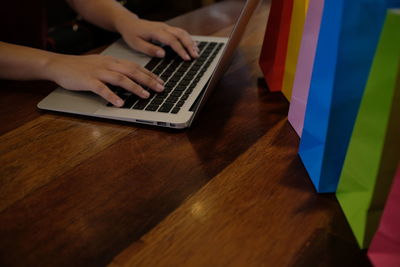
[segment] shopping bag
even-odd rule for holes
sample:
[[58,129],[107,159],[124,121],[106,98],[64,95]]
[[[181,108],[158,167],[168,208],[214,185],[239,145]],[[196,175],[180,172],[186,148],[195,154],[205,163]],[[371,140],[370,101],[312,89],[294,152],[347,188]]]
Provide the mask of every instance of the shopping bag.
[[288,120],[300,137],[302,133],[307,101],[308,94],[314,61],[317,45],[321,22],[324,3],[325,0],[310,0],[303,32],[303,34],[298,59],[295,75],[292,94],[289,109]]
[[336,189],[364,88],[367,80],[373,57],[383,25],[387,7],[391,4],[398,5],[400,1],[370,0],[326,0],[323,15],[309,93],[301,141],[299,150],[299,154],[307,171],[318,192],[334,192]]
[[292,12],[287,52],[286,57],[284,74],[283,79],[282,92],[286,98],[290,101],[292,93],[293,85],[298,59],[299,52],[302,38],[307,11],[308,10],[309,0],[293,0],[293,8]]
[[398,164],[400,160],[400,70],[400,11],[389,10],[375,57],[352,135],[336,194],[337,198],[359,244],[363,248],[367,248],[376,229]]
[[400,164],[395,177],[380,221],[378,230],[374,236],[368,251],[368,256],[375,267],[391,267],[400,266],[400,195]]
[[281,91],[283,82],[283,78],[284,72],[290,27],[293,4],[293,0],[272,0],[269,16],[259,61],[260,67],[264,75],[264,78],[268,86],[270,91]]

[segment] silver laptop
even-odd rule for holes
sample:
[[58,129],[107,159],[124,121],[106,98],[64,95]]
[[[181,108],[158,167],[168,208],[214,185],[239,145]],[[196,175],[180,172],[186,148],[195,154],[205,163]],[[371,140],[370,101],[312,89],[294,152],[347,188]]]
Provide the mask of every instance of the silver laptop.
[[125,101],[124,107],[119,108],[115,107],[99,96],[90,92],[79,92],[66,90],[62,88],[58,88],[40,102],[38,108],[48,110],[138,123],[174,128],[184,128],[189,127],[207,99],[218,81],[226,69],[234,51],[239,43],[248,22],[259,0],[247,0],[239,18],[229,38],[202,36],[192,36],[198,43],[200,50],[200,58],[187,62],[181,60],[169,47],[165,47],[167,53],[165,59],[152,58],[134,51],[127,46],[123,40],[119,40],[108,47],[102,54],[132,61],[143,66],[161,77],[165,82],[165,90],[161,93],[155,93],[150,90],[151,96],[147,99],[142,99],[131,93],[117,87],[109,87]]

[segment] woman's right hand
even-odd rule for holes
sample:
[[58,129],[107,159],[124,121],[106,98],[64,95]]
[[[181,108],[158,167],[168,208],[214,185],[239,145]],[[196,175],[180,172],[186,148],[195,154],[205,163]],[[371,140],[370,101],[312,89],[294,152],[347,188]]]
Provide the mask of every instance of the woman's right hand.
[[101,55],[86,55],[80,56],[53,54],[48,61],[46,68],[47,78],[55,82],[62,87],[69,90],[78,91],[91,91],[99,95],[117,107],[121,107],[124,103],[122,99],[115,94],[108,88],[107,84],[121,87],[137,95],[142,98],[149,98],[149,92],[143,89],[142,85],[148,87],[157,92],[163,91],[164,87],[161,79],[146,69],[130,61],[118,59],[113,57]]

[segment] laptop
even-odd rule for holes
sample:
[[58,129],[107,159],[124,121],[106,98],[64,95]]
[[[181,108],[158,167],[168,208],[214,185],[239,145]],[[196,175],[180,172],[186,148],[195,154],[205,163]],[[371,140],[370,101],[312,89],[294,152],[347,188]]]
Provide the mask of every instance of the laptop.
[[151,96],[147,99],[142,99],[131,93],[121,88],[110,86],[110,89],[120,96],[125,102],[124,106],[120,108],[115,107],[99,96],[91,92],[80,92],[66,90],[60,87],[51,93],[38,104],[39,109],[117,120],[180,129],[189,127],[198,114],[227,67],[235,49],[238,45],[250,18],[259,1],[260,0],[247,0],[229,38],[205,36],[191,36],[198,44],[200,51],[200,57],[190,61],[184,61],[168,47],[164,47],[167,55],[162,59],[150,57],[132,50],[127,45],[122,39],[117,41],[104,50],[102,54],[132,61],[143,66],[159,76],[163,79],[165,88],[163,92],[156,93],[149,89]]

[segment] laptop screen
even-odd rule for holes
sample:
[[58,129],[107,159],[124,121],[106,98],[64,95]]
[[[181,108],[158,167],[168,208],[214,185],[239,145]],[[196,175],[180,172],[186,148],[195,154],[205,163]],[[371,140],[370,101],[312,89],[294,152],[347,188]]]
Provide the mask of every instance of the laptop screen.
[[[225,47],[222,55],[218,63],[216,68],[204,90],[199,96],[194,105],[195,114],[199,112],[208,98],[221,77],[226,70],[229,64],[233,54],[240,41],[242,36],[251,17],[253,12],[259,3],[259,0],[247,0],[237,21],[230,35],[228,42]],[[196,114],[192,119],[192,121],[198,115]]]

